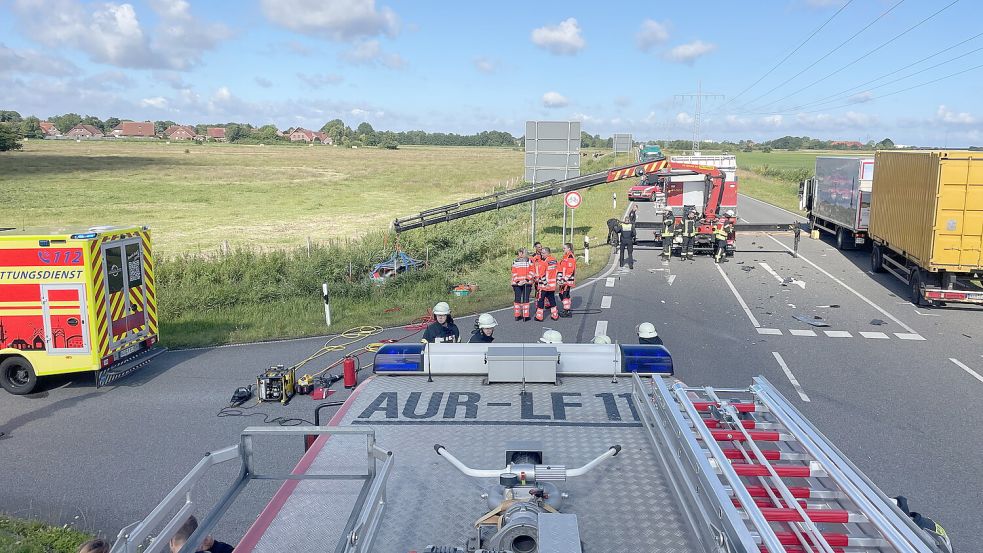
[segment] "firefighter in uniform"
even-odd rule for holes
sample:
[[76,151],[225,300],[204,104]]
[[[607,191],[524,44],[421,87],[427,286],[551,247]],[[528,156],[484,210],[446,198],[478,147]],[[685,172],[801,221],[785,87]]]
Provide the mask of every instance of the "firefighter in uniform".
[[643,322],[636,327],[636,331],[639,338],[639,344],[648,345],[665,345],[659,336],[653,324],[649,322]]
[[422,342],[431,343],[452,343],[460,341],[460,332],[451,315],[450,305],[445,302],[440,302],[433,307],[433,322],[425,329]]
[[561,317],[572,317],[571,306],[572,302],[571,297],[571,292],[575,284],[575,275],[577,263],[571,242],[563,244],[563,256],[558,265],[557,278],[557,284],[559,291],[559,298],[562,304],[563,310],[560,314]]
[[558,262],[551,254],[550,249],[544,247],[542,251],[544,258],[537,266],[537,274],[539,285],[539,290],[536,314],[534,318],[538,321],[544,321],[544,311],[547,304],[550,306],[551,319],[558,321],[559,317],[556,299]]
[[515,320],[529,320],[530,316],[530,301],[533,276],[532,274],[533,270],[532,263],[528,257],[525,248],[518,249],[517,257],[514,261],[511,268],[512,278],[511,282],[514,293],[514,301],[513,308]]
[[671,207],[667,207],[663,216],[663,225],[661,235],[663,246],[662,256],[669,258],[671,257],[672,244],[675,233],[675,218]]
[[719,264],[726,254],[727,239],[734,230],[733,219],[734,213],[732,210],[728,210],[719,225],[715,225],[713,232],[716,244],[715,261]]
[[683,244],[681,250],[681,257],[693,260],[694,254],[693,250],[695,237],[697,233],[698,223],[696,217],[698,212],[694,209],[686,214],[686,218],[683,222],[682,227]]
[[489,313],[482,313],[477,319],[475,323],[475,328],[469,340],[469,343],[490,343],[494,341],[493,333],[497,323],[496,319]]
[[620,249],[619,266],[624,267],[626,261],[625,254],[627,249],[627,261],[629,269],[633,269],[634,260],[633,257],[633,247],[636,236],[636,232],[628,217],[626,217],[621,225],[620,238],[619,237]]

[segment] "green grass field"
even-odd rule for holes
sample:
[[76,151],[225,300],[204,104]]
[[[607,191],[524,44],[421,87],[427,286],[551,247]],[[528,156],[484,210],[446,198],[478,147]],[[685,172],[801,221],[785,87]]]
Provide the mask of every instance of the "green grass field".
[[93,537],[74,529],[48,525],[36,520],[26,520],[0,515],[0,551],[7,553],[75,553],[81,544]]

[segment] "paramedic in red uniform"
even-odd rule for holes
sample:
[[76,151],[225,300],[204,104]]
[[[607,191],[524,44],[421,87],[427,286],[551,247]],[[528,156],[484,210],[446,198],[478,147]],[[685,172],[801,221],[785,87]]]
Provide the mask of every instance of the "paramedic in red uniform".
[[563,256],[559,263],[557,275],[557,284],[559,291],[559,298],[563,307],[560,317],[572,317],[571,306],[572,302],[571,297],[571,292],[575,284],[576,260],[571,242],[563,244]]
[[539,282],[539,293],[535,320],[540,321],[544,321],[544,310],[547,304],[549,304],[551,315],[551,319],[558,321],[559,317],[556,300],[558,262],[551,254],[550,249],[544,247],[542,253],[544,259],[537,266],[537,275]]
[[514,316],[516,321],[523,320],[528,321],[530,318],[530,302],[533,274],[533,270],[532,263],[528,257],[525,248],[518,249],[517,257],[513,262],[511,272],[512,277],[511,282],[514,293],[514,302],[513,306]]

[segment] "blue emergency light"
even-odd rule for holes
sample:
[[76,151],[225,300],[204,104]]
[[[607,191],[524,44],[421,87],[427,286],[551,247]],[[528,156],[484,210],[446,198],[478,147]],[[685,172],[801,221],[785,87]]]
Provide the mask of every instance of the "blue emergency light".
[[74,239],[78,239],[82,240],[95,238],[98,234],[94,232],[89,232],[87,233],[74,234],[69,238]]
[[620,345],[622,356],[622,365],[621,372],[626,373],[660,374],[669,375],[674,375],[672,358],[670,352],[662,345],[628,344]]
[[392,372],[423,372],[424,368],[423,352],[425,345],[421,343],[397,343],[393,344],[385,344],[379,349],[374,358],[373,370],[377,373]]

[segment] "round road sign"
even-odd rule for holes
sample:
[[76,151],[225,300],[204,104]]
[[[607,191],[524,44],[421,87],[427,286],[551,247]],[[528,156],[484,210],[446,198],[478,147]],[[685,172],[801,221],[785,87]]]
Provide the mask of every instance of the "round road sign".
[[572,209],[576,209],[580,205],[582,201],[582,197],[577,191],[573,191],[566,194],[564,200],[566,206]]

